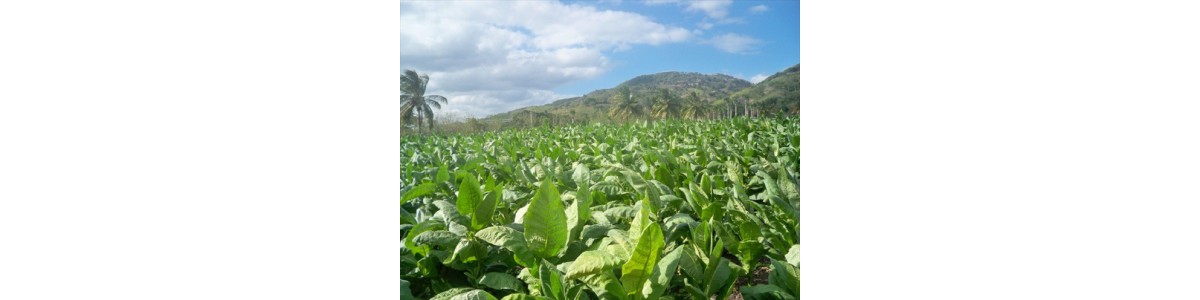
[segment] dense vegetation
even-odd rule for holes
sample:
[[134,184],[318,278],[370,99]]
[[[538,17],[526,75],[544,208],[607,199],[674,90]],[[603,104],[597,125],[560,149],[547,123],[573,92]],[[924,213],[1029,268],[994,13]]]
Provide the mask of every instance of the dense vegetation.
[[[697,73],[664,72],[655,74],[639,76],[622,83],[613,88],[597,90],[582,96],[559,100],[546,105],[524,108],[487,117],[485,121],[494,124],[500,128],[521,128],[546,124],[562,124],[617,121],[633,118],[638,119],[656,118],[650,114],[655,101],[664,91],[677,97],[694,93],[701,99],[720,99],[751,86],[751,82],[721,74],[709,75]],[[615,104],[613,97],[622,93],[628,93],[634,104],[641,109],[639,113],[628,117],[617,117],[608,113]]]
[[799,125],[795,116],[691,121],[671,120],[613,125],[596,124],[444,136],[403,136],[401,143],[401,276],[402,299],[713,299],[797,299],[799,292]]
[[[726,75],[676,72],[666,72],[635,77],[612,88],[597,90],[582,96],[563,99],[544,105],[523,108],[478,119],[470,119],[458,124],[450,125],[454,132],[476,132],[482,130],[525,128],[547,125],[562,125],[601,122],[621,122],[629,120],[654,120],[668,118],[701,119],[714,119],[744,116],[763,116],[779,114],[799,114],[799,66],[795,65],[771,76],[757,84]],[[664,101],[677,106],[678,111],[671,113],[655,113],[654,107]],[[613,114],[613,106],[633,105],[628,113]]]
[[792,114],[799,114],[799,103],[800,79],[799,64],[772,75],[751,87],[740,90],[726,98],[714,102],[713,105],[719,107],[740,103],[748,102],[748,106],[755,110],[769,112],[778,112]]

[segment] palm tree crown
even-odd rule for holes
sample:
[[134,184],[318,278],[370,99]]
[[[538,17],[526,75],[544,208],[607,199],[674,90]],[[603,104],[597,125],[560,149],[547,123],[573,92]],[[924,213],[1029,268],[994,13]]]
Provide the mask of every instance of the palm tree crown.
[[427,75],[418,75],[418,73],[412,70],[406,70],[401,78],[401,120],[406,124],[411,124],[415,115],[416,123],[419,132],[423,123],[426,123],[431,130],[434,123],[432,108],[440,109],[442,104],[447,104],[447,99],[439,95],[425,95],[426,88],[429,78]]
[[610,107],[609,114],[611,117],[625,119],[637,116],[641,114],[641,106],[635,101],[634,101],[632,93],[628,87],[622,87],[616,91],[618,92],[610,99],[611,106]]
[[691,91],[685,98],[683,106],[682,114],[684,118],[696,119],[706,115],[708,106],[703,103],[698,94],[694,91]]
[[679,109],[679,103],[675,96],[670,93],[667,89],[660,89],[652,107],[652,116],[660,118],[668,118],[676,115]]

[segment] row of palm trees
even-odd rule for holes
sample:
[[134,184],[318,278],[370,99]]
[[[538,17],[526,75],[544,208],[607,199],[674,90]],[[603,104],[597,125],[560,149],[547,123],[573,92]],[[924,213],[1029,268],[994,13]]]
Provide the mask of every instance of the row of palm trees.
[[696,119],[706,116],[711,109],[709,105],[705,103],[695,91],[688,93],[682,100],[665,88],[657,91],[650,103],[649,114],[645,114],[643,107],[635,100],[631,90],[627,87],[622,87],[617,90],[615,95],[610,98],[609,117],[626,120],[644,115],[650,117],[662,119],[679,117],[691,119]]

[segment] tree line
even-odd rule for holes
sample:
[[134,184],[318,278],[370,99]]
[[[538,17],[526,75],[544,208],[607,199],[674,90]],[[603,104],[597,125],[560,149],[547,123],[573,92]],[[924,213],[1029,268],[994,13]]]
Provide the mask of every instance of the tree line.
[[[710,101],[695,91],[684,92],[682,96],[665,88],[659,88],[647,96],[638,97],[629,87],[622,86],[617,89],[615,94],[608,99],[607,109],[601,111],[614,121],[677,119],[713,119],[743,117],[754,117],[781,112],[765,112],[747,97],[731,97],[714,101]],[[425,95],[429,79],[428,75],[422,75],[412,70],[406,70],[401,76],[401,120],[403,125],[418,133],[426,133],[435,132],[435,120],[433,110],[448,104],[447,99],[441,95]],[[501,124],[488,124],[476,118],[469,118],[450,124],[438,132],[480,132],[492,129],[519,128],[542,126],[568,125],[591,121],[584,115],[578,116],[572,108],[569,115],[524,110],[512,114],[511,118]],[[590,101],[584,103],[599,104]]]

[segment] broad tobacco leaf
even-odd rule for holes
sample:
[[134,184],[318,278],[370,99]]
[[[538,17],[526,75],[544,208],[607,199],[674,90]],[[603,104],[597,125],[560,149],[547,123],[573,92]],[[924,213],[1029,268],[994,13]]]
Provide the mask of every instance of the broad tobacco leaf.
[[564,248],[568,239],[568,234],[565,210],[558,191],[553,180],[548,179],[542,182],[541,186],[535,194],[524,216],[525,241],[528,247],[536,255],[543,258],[554,258]]

